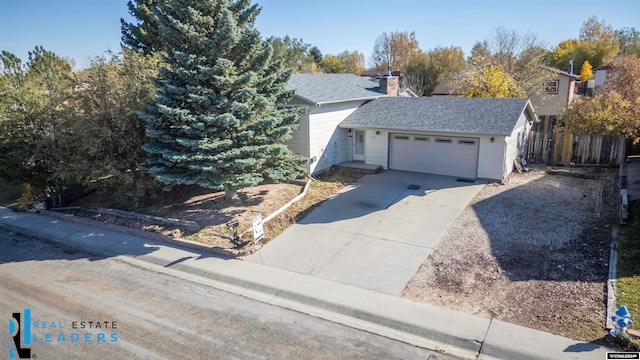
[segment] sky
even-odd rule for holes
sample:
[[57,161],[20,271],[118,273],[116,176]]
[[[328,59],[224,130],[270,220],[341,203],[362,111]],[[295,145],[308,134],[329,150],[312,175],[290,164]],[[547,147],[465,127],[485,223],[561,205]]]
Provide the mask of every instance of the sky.
[[[401,31],[414,32],[422,50],[452,46],[461,47],[467,56],[475,42],[488,39],[498,26],[523,33],[530,32],[535,34],[551,48],[566,39],[578,37],[582,22],[593,16],[605,21],[615,29],[634,27],[640,30],[640,0],[577,0],[573,1],[551,0],[524,1],[518,0],[438,0],[398,0],[392,1],[364,0],[256,0],[262,8],[255,25],[264,37],[289,35],[319,48],[324,55],[357,50],[369,59],[377,37],[384,32]],[[0,0],[0,50],[6,50],[25,60],[29,51],[39,44],[60,56],[74,59],[77,70],[88,66],[90,59],[109,50],[118,51],[120,47],[120,18],[131,21],[126,4],[128,0]]]

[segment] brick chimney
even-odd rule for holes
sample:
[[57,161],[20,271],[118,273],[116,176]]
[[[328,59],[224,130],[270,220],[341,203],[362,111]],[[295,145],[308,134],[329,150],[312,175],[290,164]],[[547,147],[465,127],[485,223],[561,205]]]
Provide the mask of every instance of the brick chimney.
[[399,76],[392,76],[386,75],[379,78],[379,88],[384,92],[390,97],[397,97],[399,92]]

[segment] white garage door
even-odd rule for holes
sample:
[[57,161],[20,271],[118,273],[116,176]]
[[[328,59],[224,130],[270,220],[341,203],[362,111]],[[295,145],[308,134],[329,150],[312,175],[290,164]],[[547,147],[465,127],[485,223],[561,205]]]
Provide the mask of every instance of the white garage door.
[[428,173],[469,178],[476,178],[477,172],[479,142],[477,138],[450,137],[430,135],[400,134],[390,134],[389,161],[389,168],[399,170]]

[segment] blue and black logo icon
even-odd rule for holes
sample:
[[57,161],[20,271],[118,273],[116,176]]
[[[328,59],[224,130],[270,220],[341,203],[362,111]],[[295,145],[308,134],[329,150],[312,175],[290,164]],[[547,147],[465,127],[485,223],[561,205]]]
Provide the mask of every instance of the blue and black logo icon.
[[[31,359],[31,349],[26,345],[30,345],[30,334],[31,314],[30,309],[24,309],[24,323],[26,326],[22,329],[21,313],[13,313],[13,318],[9,320],[9,335],[13,337],[13,346],[9,343],[9,359],[14,359],[18,358],[23,359]],[[23,340],[24,338],[24,348],[21,339],[21,334],[24,329]]]

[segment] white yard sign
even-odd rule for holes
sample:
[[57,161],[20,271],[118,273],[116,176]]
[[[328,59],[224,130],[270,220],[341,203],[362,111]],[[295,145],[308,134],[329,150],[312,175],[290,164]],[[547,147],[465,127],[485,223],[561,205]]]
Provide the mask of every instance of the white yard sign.
[[259,215],[253,219],[253,225],[254,243],[256,243],[264,237],[263,219],[261,214]]

